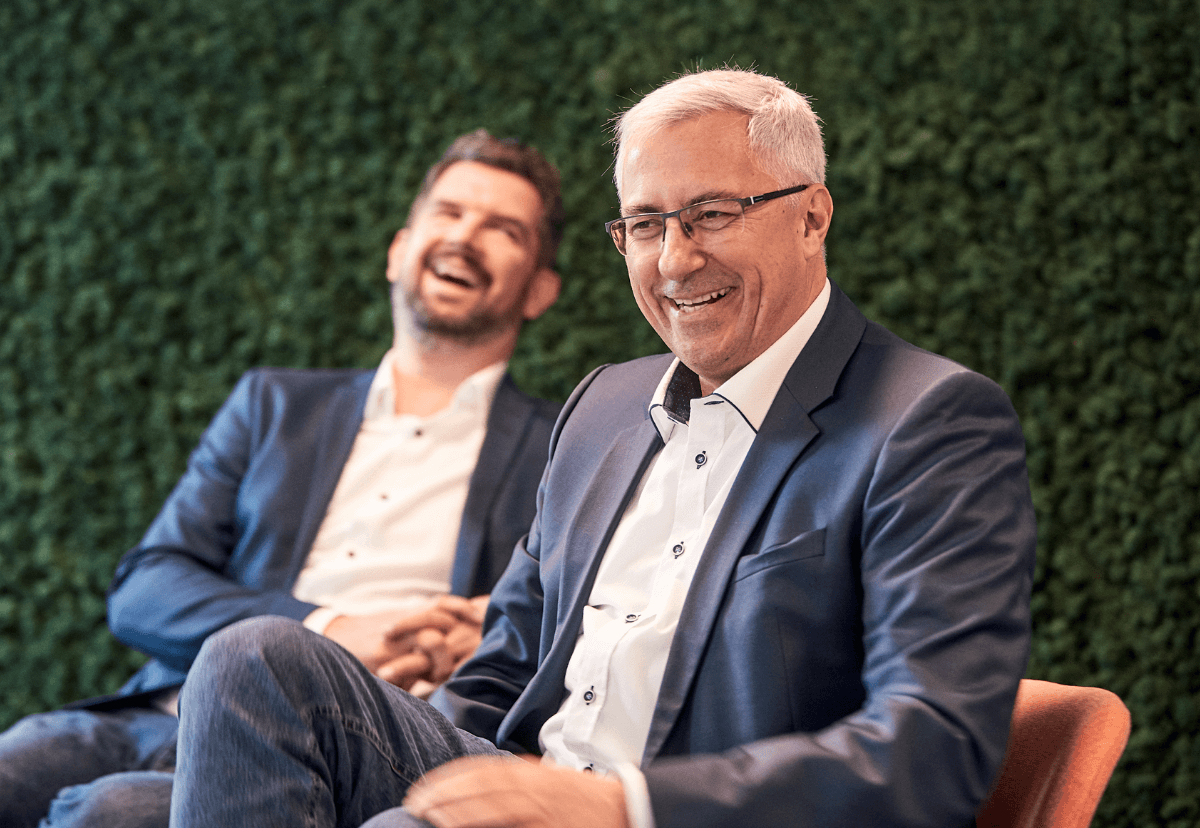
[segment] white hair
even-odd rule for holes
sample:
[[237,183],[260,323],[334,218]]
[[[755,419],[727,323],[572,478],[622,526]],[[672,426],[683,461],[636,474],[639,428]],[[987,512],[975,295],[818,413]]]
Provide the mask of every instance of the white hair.
[[819,119],[810,105],[808,97],[793,90],[777,78],[738,68],[728,68],[686,74],[654,90],[616,119],[614,128],[616,148],[614,178],[620,198],[622,163],[626,144],[634,138],[643,139],[675,124],[714,112],[739,112],[749,116],[748,133],[749,145],[760,167],[783,187],[804,183],[824,183],[826,161]]

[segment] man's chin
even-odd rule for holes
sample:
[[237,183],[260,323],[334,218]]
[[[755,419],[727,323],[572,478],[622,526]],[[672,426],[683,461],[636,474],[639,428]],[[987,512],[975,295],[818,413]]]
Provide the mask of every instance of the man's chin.
[[[411,325],[411,330],[418,336],[428,341],[442,341],[468,345],[496,338],[504,333],[512,323],[493,314],[484,312],[477,308],[456,313],[443,308],[436,308],[419,295],[409,293],[404,298],[404,307],[395,307],[394,311],[406,313]],[[393,295],[394,300],[399,297]]]
[[470,344],[495,338],[503,328],[502,322],[494,318],[475,315],[460,317],[422,313],[415,309],[411,315],[415,330],[426,338],[453,341],[460,344]]

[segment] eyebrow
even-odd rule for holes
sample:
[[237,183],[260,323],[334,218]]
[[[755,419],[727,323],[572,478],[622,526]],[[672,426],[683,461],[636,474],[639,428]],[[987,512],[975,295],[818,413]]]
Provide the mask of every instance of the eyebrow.
[[[485,224],[510,226],[519,229],[524,235],[536,234],[536,229],[519,218],[491,211],[486,211]],[[430,206],[434,208],[443,207],[450,207],[461,211],[468,208],[462,203],[448,198],[438,198],[431,201]]]
[[515,217],[493,212],[489,212],[485,223],[497,224],[515,227],[527,234],[535,232],[534,228],[521,219]]
[[[659,209],[657,205],[647,203],[626,206],[622,204],[621,211],[622,217],[667,212]],[[686,202],[681,209],[708,201],[736,198],[727,191],[714,191],[699,194]]]

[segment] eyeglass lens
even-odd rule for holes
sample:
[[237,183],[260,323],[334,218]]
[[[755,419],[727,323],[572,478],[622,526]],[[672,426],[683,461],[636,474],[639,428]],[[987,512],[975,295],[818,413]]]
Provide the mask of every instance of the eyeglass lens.
[[666,220],[673,216],[678,217],[684,233],[694,240],[698,232],[702,234],[721,231],[743,216],[743,206],[738,200],[728,199],[703,202],[668,213],[633,216],[611,223],[610,232],[617,247],[624,254],[630,246],[641,247],[647,244],[661,244],[665,237],[666,229]]

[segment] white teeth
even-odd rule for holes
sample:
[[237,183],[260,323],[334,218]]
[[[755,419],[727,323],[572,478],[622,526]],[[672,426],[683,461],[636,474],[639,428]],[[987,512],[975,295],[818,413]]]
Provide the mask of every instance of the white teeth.
[[730,291],[730,287],[693,299],[674,299],[672,300],[680,311],[687,312],[693,312],[699,307],[724,296]]
[[434,262],[431,268],[434,274],[440,278],[446,278],[469,285],[473,285],[476,281],[476,276],[468,267],[455,267],[449,262],[443,260]]

